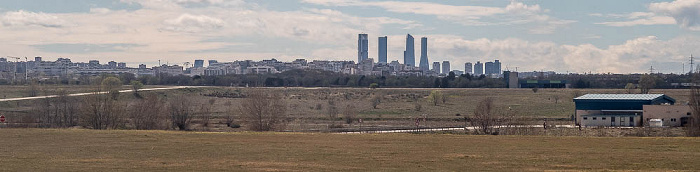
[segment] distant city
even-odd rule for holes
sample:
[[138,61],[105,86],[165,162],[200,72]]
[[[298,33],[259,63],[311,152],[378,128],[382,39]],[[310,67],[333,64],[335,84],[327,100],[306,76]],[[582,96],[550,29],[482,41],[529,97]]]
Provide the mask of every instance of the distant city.
[[[59,58],[54,61],[45,60],[41,57],[34,57],[34,59],[13,57],[0,58],[0,78],[7,79],[37,78],[94,76],[104,74],[119,74],[130,73],[138,76],[163,74],[172,75],[205,76],[211,76],[235,74],[263,74],[278,73],[298,69],[307,69],[327,71],[353,75],[396,76],[447,76],[451,72],[455,75],[484,75],[491,78],[502,77],[501,61],[497,60],[486,62],[477,61],[473,63],[469,62],[465,63],[463,70],[451,70],[450,61],[433,62],[431,67],[428,55],[428,37],[421,37],[421,48],[419,65],[415,66],[415,58],[414,37],[407,33],[403,64],[396,60],[389,62],[387,56],[387,36],[378,37],[377,56],[379,61],[375,62],[369,55],[368,34],[358,34],[358,40],[357,63],[353,61],[337,61],[297,59],[290,62],[285,62],[274,59],[258,61],[246,60],[238,60],[230,62],[220,62],[216,60],[207,60],[209,65],[205,66],[205,59],[196,60],[192,63],[188,62],[181,64],[160,64],[156,66],[149,67],[144,64],[139,64],[138,68],[128,67],[126,63],[113,61],[102,63],[98,60],[90,60],[86,62],[74,62],[67,58]],[[523,73],[523,77],[528,76],[527,72]]]

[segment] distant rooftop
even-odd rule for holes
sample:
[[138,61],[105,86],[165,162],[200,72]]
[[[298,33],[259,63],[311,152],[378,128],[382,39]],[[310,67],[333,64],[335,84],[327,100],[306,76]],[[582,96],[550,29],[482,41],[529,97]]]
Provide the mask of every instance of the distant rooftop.
[[573,99],[576,100],[644,100],[649,101],[661,98],[667,98],[673,101],[676,101],[671,98],[662,94],[588,94],[581,96]]

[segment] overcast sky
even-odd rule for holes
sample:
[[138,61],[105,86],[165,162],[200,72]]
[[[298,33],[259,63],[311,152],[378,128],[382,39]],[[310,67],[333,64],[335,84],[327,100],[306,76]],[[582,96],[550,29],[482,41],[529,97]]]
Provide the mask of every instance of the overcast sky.
[[[558,0],[525,1],[473,0],[425,1],[322,0],[66,0],[1,0],[0,5],[0,56],[41,56],[48,61],[67,56],[74,61],[100,60],[104,62],[111,60],[127,62],[130,67],[143,63],[154,66],[159,61],[178,64],[196,59],[215,59],[220,61],[276,59],[286,61],[298,58],[325,60],[357,60],[357,33],[368,33],[370,38],[369,57],[377,59],[377,37],[389,36],[389,61],[398,60],[402,63],[406,34],[429,38],[429,62],[451,60],[452,69],[462,70],[465,62],[501,60],[505,69],[524,71],[553,70],[559,72],[630,73],[647,72],[651,66],[663,73],[680,73],[684,67],[689,70],[688,57],[693,53],[700,54],[700,35],[700,0],[653,1],[591,0],[580,1]],[[420,54],[419,45],[416,45],[416,54]]]

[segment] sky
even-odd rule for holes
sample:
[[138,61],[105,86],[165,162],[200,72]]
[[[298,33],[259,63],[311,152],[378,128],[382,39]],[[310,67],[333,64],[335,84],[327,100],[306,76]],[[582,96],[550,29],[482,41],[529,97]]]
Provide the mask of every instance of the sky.
[[[310,60],[357,60],[357,38],[360,33],[369,34],[369,57],[377,59],[377,37],[388,36],[388,60],[403,62],[406,34],[428,38],[428,57],[430,62],[451,61],[451,69],[464,70],[464,62],[501,60],[503,70],[522,71],[548,71],[584,73],[646,73],[653,67],[654,72],[679,73],[689,71],[689,56],[694,53],[700,56],[700,24],[700,0],[651,1],[647,0],[594,0],[578,1],[546,0],[529,1],[481,0],[417,1],[336,0],[2,0],[0,4],[0,56],[29,57],[40,56],[47,60],[67,57],[78,63],[96,59],[104,63],[111,60],[125,62],[131,67],[140,64],[155,65],[159,63],[181,64],[199,59],[224,61],[276,59],[287,62],[301,57]],[[420,54],[420,41],[415,41],[416,54]]]

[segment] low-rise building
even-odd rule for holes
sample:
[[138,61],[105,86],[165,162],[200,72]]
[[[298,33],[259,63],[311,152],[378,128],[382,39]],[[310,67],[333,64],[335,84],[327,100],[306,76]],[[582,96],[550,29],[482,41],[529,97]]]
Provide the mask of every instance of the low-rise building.
[[655,113],[659,109],[650,110],[645,115],[644,107],[647,105],[666,105],[663,107],[672,107],[676,100],[663,94],[587,94],[574,99],[576,109],[575,112],[575,124],[588,127],[593,126],[616,127],[639,127],[644,125],[647,116],[657,116],[662,114]]

